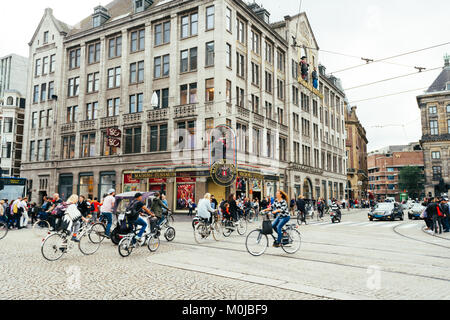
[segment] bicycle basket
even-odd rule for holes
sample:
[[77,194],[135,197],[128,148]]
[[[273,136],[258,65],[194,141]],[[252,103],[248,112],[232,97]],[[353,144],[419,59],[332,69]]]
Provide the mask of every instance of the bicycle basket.
[[263,220],[262,230],[262,234],[269,235],[271,235],[273,232],[272,224],[270,220],[265,220],[264,222]]

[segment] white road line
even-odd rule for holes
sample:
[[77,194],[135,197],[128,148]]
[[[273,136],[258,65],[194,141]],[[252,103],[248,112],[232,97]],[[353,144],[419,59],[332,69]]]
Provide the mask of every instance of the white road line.
[[406,224],[404,225],[399,227],[398,229],[406,229],[411,228],[418,227],[421,225],[417,224]]
[[388,228],[393,228],[402,224],[403,223],[388,223],[384,225],[381,227]]

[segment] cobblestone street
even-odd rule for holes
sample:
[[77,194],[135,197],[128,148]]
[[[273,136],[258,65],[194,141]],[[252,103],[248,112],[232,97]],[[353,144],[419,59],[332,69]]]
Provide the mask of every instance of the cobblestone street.
[[[48,262],[42,256],[40,250],[41,239],[37,238],[31,230],[12,231],[0,243],[0,280],[3,284],[0,288],[0,299],[79,299],[83,300],[102,299],[148,299],[152,300],[169,299],[203,300],[218,299],[234,300],[271,299],[285,300],[322,299],[450,299],[450,238],[446,235],[440,238],[423,233],[421,221],[368,222],[365,210],[344,214],[341,225],[332,225],[328,218],[323,222],[312,221],[309,225],[300,227],[303,242],[301,250],[292,257],[274,248],[268,248],[266,255],[256,258],[247,253],[245,246],[245,237],[234,235],[217,242],[211,239],[203,247],[195,244],[190,221],[185,217],[176,217],[177,237],[173,243],[168,243],[162,237],[160,250],[152,255],[146,247],[135,250],[129,258],[121,258],[116,248],[109,242],[105,243],[94,256],[83,256],[76,247],[58,262]],[[251,223],[248,228],[248,232],[259,227],[259,223]]]

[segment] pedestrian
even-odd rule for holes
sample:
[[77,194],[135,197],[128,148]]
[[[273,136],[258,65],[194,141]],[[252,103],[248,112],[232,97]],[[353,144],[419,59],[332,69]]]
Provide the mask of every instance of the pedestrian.
[[39,208],[35,202],[34,201],[31,205],[30,212],[31,220],[31,224],[34,225],[34,222],[37,221],[39,213]]
[[[47,210],[49,222],[52,229],[52,230],[56,230],[57,228],[57,221],[58,217],[56,214],[55,209],[62,204],[63,204],[63,200],[60,197],[58,193],[54,193],[52,199],[50,200],[49,198],[50,206],[48,210]],[[59,222],[62,220],[58,220]],[[60,216],[59,219],[61,218]]]
[[236,200],[237,199],[235,194],[230,194],[228,198],[229,209],[229,213],[232,219],[236,222],[237,220],[238,208]]
[[108,196],[104,199],[103,204],[100,208],[101,215],[103,215],[105,219],[106,217],[107,223],[105,234],[106,238],[110,239],[110,234],[112,223],[112,213],[114,209],[115,205],[115,196],[116,192],[115,189],[110,189],[108,192]]
[[217,209],[218,208],[218,204],[217,200],[216,200],[214,195],[211,195],[211,206],[213,209]]
[[304,221],[305,225],[307,225],[306,218],[306,203],[303,196],[301,194],[296,202],[298,213],[300,215],[301,219],[301,225]]
[[92,218],[94,222],[96,222],[98,218],[99,209],[100,205],[100,202],[98,202],[98,198],[95,197],[93,201],[91,203],[92,212],[91,210],[92,216]]
[[441,210],[444,216],[442,219],[443,229],[445,230],[442,232],[446,233],[450,232],[450,207],[448,203],[448,199],[446,198],[444,198],[441,202]]
[[28,210],[28,198],[26,197],[20,201],[19,208],[23,209],[21,211],[20,225],[20,229],[27,228],[28,223],[29,219]]
[[91,207],[90,203],[86,200],[85,196],[81,196],[83,195],[79,196],[79,200],[77,203],[77,207],[78,209],[82,215],[82,216],[86,218],[90,213],[91,209]]
[[436,198],[434,199],[430,199],[429,203],[427,207],[427,216],[429,220],[430,223],[431,221],[431,228],[430,228],[435,234],[438,233],[438,226],[442,234],[442,224],[439,218],[438,205],[438,199]]
[[5,208],[4,206],[5,202],[4,200],[0,200],[0,222],[7,223],[6,213],[5,212]]
[[187,202],[188,210],[189,210],[188,215],[189,217],[193,216],[194,206],[194,205],[191,199],[189,198]]
[[320,220],[324,221],[323,220],[323,216],[324,214],[325,204],[323,198],[319,198],[318,204],[317,204],[319,215]]
[[[166,198],[166,195],[162,194],[161,195],[161,200],[166,207],[168,207],[168,202]],[[163,215],[166,215],[168,211],[167,209],[163,208]]]

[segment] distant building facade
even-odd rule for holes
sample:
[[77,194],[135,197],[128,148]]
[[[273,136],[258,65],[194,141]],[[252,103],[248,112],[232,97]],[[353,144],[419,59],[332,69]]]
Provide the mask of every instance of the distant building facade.
[[441,196],[441,194],[450,193],[450,56],[445,56],[445,65],[442,71],[438,77],[428,90],[424,94],[417,97],[417,101],[421,112],[422,126],[422,134],[421,143],[424,152],[426,185],[425,186],[427,196]]
[[366,131],[359,120],[356,113],[357,107],[355,106],[348,109],[345,115],[345,123],[347,135],[346,143],[347,163],[347,176],[348,180],[346,190],[348,199],[367,199],[368,181],[368,177],[367,148],[368,140],[366,136]]
[[413,143],[413,144],[402,146],[394,146],[382,149],[383,150],[371,152],[368,157],[369,192],[374,196],[376,200],[381,201],[389,197],[394,197],[396,201],[400,201],[400,194],[405,192],[399,186],[399,174],[402,168],[409,166],[418,167],[422,170],[424,170],[424,155],[418,143]]

